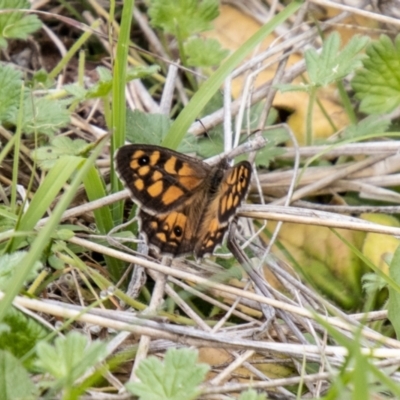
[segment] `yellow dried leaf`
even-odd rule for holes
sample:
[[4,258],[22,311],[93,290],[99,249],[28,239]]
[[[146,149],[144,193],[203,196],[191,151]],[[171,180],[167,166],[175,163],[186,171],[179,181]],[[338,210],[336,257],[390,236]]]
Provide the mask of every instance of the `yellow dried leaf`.
[[[365,256],[371,260],[371,262],[388,275],[389,270],[389,266],[386,262],[386,259],[392,255],[400,244],[400,240],[390,235],[369,232],[366,236],[363,244],[362,251]],[[395,217],[384,214],[362,214],[361,218],[371,222],[389,226],[398,227],[400,226],[399,222]]]

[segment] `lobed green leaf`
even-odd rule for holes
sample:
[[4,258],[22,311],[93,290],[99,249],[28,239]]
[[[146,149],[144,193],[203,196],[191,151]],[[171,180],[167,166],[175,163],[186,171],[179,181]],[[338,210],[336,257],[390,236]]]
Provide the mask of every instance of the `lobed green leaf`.
[[209,23],[219,15],[219,5],[217,0],[182,0],[178,1],[174,0],[153,0],[148,11],[153,26],[163,29],[166,33],[170,33],[184,40],[191,35],[207,30],[211,29],[212,25]]
[[6,120],[10,120],[14,114],[16,115],[19,104],[19,102],[22,84],[22,76],[21,72],[15,69],[9,65],[0,65],[0,86],[2,89],[0,92],[0,123]]
[[141,362],[137,370],[137,375],[141,382],[130,383],[126,385],[127,389],[141,399],[166,400],[189,400],[197,398],[200,392],[198,386],[204,379],[209,367],[204,364],[197,364],[198,352],[188,349],[171,349],[167,351],[163,362],[153,356],[149,357]]
[[185,51],[187,58],[187,63],[189,66],[202,67],[210,67],[215,66],[221,63],[224,58],[226,58],[230,51],[223,49],[218,41],[213,39],[192,38],[185,42]]
[[21,362],[10,353],[0,349],[0,398],[3,400],[33,400],[37,399],[37,390],[34,384],[30,381],[28,373],[23,366]]
[[[0,48],[7,48],[7,39],[26,39],[28,35],[36,31],[41,28],[42,24],[36,15],[30,14],[26,14],[25,12],[11,11],[0,14]],[[28,0],[0,0],[0,10],[13,9],[11,10],[25,9],[29,9],[31,5]]]
[[400,36],[398,35],[393,43],[389,36],[382,35],[378,41],[372,43],[367,47],[366,52],[368,57],[363,60],[363,68],[357,72],[351,83],[356,93],[356,97],[361,100],[360,106],[360,110],[369,114],[377,114],[388,113],[392,111],[400,105]]

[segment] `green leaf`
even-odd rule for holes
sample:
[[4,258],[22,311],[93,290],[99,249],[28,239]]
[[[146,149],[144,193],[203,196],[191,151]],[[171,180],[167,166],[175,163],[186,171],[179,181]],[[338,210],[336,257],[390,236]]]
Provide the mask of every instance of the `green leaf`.
[[[102,97],[107,95],[111,92],[112,88],[113,78],[111,74],[110,70],[103,67],[99,67],[96,69],[99,75],[99,82],[89,89],[86,96],[87,99]],[[142,79],[154,75],[158,71],[159,67],[156,65],[152,65],[150,66],[139,66],[132,68],[127,71],[126,82],[136,79]]]
[[65,241],[67,241],[73,237],[74,235],[74,231],[70,229],[68,229],[64,227],[65,228],[58,229],[55,233],[55,238]]
[[[0,65],[0,86],[2,89],[0,92],[0,124],[5,120],[9,120],[12,115],[16,114],[18,109],[21,90],[22,84],[22,75],[20,71],[15,70],[12,66],[8,65]],[[0,16],[1,19],[1,13]]]
[[[52,236],[57,227],[62,215],[75,196],[79,186],[88,169],[93,165],[109,138],[108,135],[97,143],[92,153],[86,161],[77,160],[73,157],[68,156],[58,161],[54,169],[51,170],[46,177],[44,182],[37,191],[34,196],[26,213],[21,219],[20,227],[22,232],[24,229],[30,230],[37,222],[43,210],[47,210],[49,206],[48,201],[54,200],[53,194],[59,190],[58,185],[64,186],[65,182],[72,173],[76,174],[71,181],[69,186],[65,188],[63,193],[53,210],[51,215],[45,225],[41,227],[28,252],[21,262],[22,266],[19,274],[15,274],[5,295],[0,303],[0,323],[5,315],[7,310],[23,284],[25,277],[33,267],[35,262],[40,259]],[[15,240],[8,248],[14,248],[18,247],[19,243]],[[53,176],[58,173],[57,179]],[[46,183],[50,180],[50,186]],[[40,198],[37,197],[40,191]],[[46,197],[46,192],[50,193]],[[35,210],[40,207],[39,211]],[[41,201],[44,197],[45,201]]]
[[218,41],[213,39],[192,38],[185,42],[185,51],[187,58],[187,63],[189,66],[202,67],[211,67],[220,64],[224,58],[226,58],[230,51],[223,49]]
[[[396,333],[397,340],[400,338],[400,316],[399,312],[400,306],[400,293],[394,288],[390,285],[388,285],[389,292],[388,311],[388,318],[391,322]],[[390,265],[389,272],[389,276],[396,282],[400,284],[400,245],[394,253],[392,261]]]
[[210,22],[218,16],[219,12],[219,5],[217,0],[182,0],[178,1],[174,0],[152,0],[149,10],[149,15],[153,26],[163,29],[166,33],[170,33],[182,40],[184,40],[193,34],[208,30],[212,28]]
[[378,41],[372,43],[367,47],[366,52],[368,57],[363,61],[363,68],[357,72],[351,83],[356,93],[356,97],[361,100],[360,111],[370,114],[377,114],[388,113],[392,111],[400,105],[400,36],[398,35],[393,43],[388,36],[382,35]]
[[160,145],[171,125],[170,119],[165,114],[148,114],[138,110],[131,111],[127,109],[127,120],[126,124],[127,126],[126,139],[132,143],[142,143],[147,144]]
[[54,342],[54,346],[43,341],[37,344],[37,353],[38,359],[35,364],[41,371],[46,372],[53,376],[57,380],[54,386],[68,388],[72,387],[74,382],[84,374],[89,369],[102,360],[103,360],[107,353],[106,348],[106,344],[98,341],[89,342],[87,337],[76,332],[72,332],[63,337],[58,337]]
[[37,391],[34,385],[30,380],[27,372],[20,362],[13,355],[6,351],[0,350],[0,398],[3,400],[33,400],[37,399]]
[[[7,290],[10,281],[14,275],[14,274],[18,273],[18,270],[21,266],[21,260],[26,256],[27,252],[25,251],[18,251],[11,254],[4,254],[0,256],[0,290],[5,291]],[[39,262],[34,263],[34,267],[25,278],[25,282],[28,281],[32,281],[37,275],[39,270],[43,265]]]
[[127,71],[127,77],[126,81],[128,82],[135,79],[142,79],[153,75],[159,71],[160,67],[157,65],[152,65],[148,66],[136,66],[133,68],[129,68]]
[[380,116],[371,115],[357,123],[356,125],[351,125],[347,127],[343,133],[342,137],[343,139],[356,138],[362,136],[376,134],[386,132],[389,127],[391,123],[390,118],[384,119]]
[[[38,341],[43,339],[47,336],[48,332],[43,326],[30,317],[11,306],[4,318],[4,323],[8,325],[9,329],[0,332],[0,349],[8,351],[18,358],[22,357],[34,347]],[[28,368],[32,368],[32,365],[34,358],[33,354],[30,357],[24,360],[24,365]]]
[[252,389],[250,389],[245,392],[244,392],[240,395],[239,400],[265,400],[267,399],[266,395],[262,393],[260,394],[256,391]]
[[54,138],[49,146],[43,146],[37,149],[32,151],[32,155],[38,163],[42,170],[48,170],[52,168],[60,157],[68,155],[71,156],[77,156],[81,155],[88,150],[89,144],[85,141],[81,139],[72,139],[68,137],[61,137],[59,136]]
[[88,92],[87,90],[78,83],[73,83],[75,84],[64,85],[63,88],[67,93],[71,95],[76,99],[80,100],[84,100],[85,99]]
[[[25,39],[32,33],[41,28],[42,24],[36,15],[28,14],[25,12],[20,12],[15,11],[0,14],[0,47],[4,48],[7,47],[7,39]],[[11,9],[30,9],[30,2],[27,0],[0,0],[0,10]]]
[[[51,136],[61,128],[65,127],[70,121],[70,115],[64,103],[56,100],[43,97],[41,98],[32,98],[31,94],[27,93],[25,97],[23,114],[22,127],[23,132],[27,134],[32,134],[36,132],[45,134]],[[7,120],[16,125],[18,120],[18,110]]]
[[153,356],[149,357],[141,362],[137,370],[137,375],[141,382],[130,383],[126,385],[128,391],[138,396],[143,400],[147,399],[158,400],[189,400],[197,398],[200,392],[197,386],[204,380],[209,367],[204,364],[197,364],[197,360],[198,356],[197,352],[189,349],[175,349],[171,348],[166,353],[164,362]]
[[0,206],[0,232],[9,231],[7,230],[14,229],[17,221],[17,217],[15,213],[11,212],[10,211],[9,207],[1,205]]
[[305,52],[305,58],[310,81],[313,86],[325,86],[338,80],[342,79],[352,72],[357,68],[361,66],[361,57],[360,52],[367,44],[369,38],[356,35],[349,42],[341,51],[340,49],[340,37],[338,33],[334,31],[326,40],[323,45],[322,51],[319,55],[315,49],[310,49]]
[[378,291],[379,291],[388,286],[387,282],[380,276],[374,273],[367,273],[362,276],[362,287],[365,292],[368,296],[373,295]]
[[48,257],[47,261],[52,268],[56,270],[61,270],[65,268],[65,264],[64,261],[63,261],[55,255],[53,254]]

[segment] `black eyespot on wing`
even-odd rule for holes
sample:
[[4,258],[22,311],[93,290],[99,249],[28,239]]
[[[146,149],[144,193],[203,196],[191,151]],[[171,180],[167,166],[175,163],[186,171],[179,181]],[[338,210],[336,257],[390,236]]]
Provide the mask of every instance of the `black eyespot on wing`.
[[144,166],[149,164],[150,160],[150,158],[146,155],[144,155],[138,159],[138,163],[140,166]]
[[176,237],[181,237],[183,232],[182,228],[179,226],[175,226],[173,230],[174,230],[174,233]]
[[184,233],[188,228],[188,220],[184,210],[174,211],[165,214],[151,215],[141,209],[138,214],[138,216],[140,223],[140,231],[144,234],[146,242],[149,246],[155,249],[159,254],[175,257],[192,254],[194,246],[189,237]]

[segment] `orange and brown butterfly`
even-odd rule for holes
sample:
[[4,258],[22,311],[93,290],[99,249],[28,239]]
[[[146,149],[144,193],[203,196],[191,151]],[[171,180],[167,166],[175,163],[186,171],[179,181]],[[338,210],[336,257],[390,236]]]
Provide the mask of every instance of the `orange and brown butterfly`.
[[169,149],[153,145],[131,144],[120,147],[115,154],[115,169],[121,180],[129,191],[134,202],[138,204],[139,230],[144,234],[147,244],[161,254],[175,257],[192,254],[197,258],[213,253],[214,249],[221,244],[230,223],[235,216],[237,209],[245,198],[249,188],[252,170],[249,162],[243,161],[230,168],[227,158],[212,166],[197,159]]

